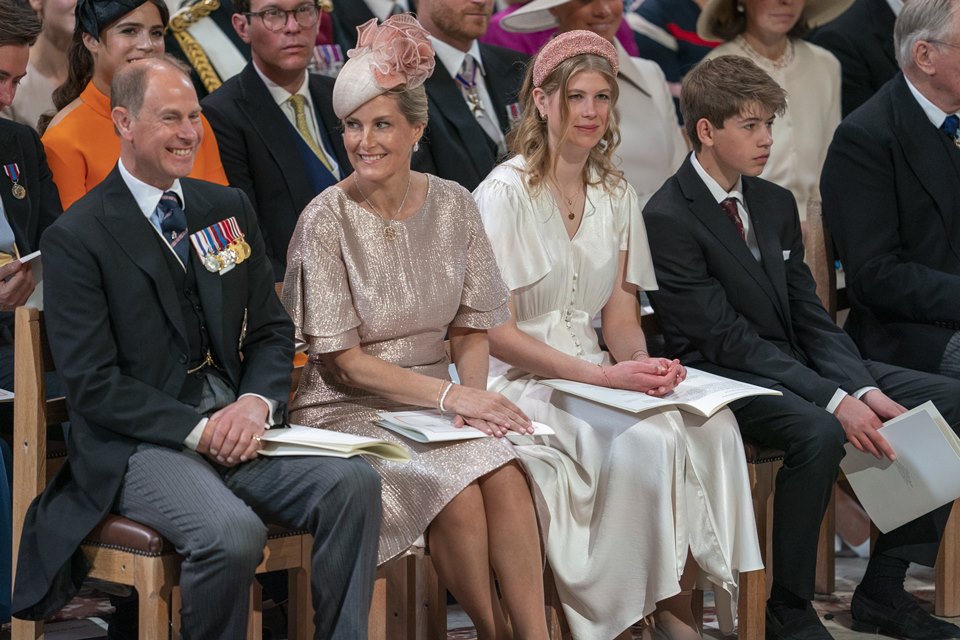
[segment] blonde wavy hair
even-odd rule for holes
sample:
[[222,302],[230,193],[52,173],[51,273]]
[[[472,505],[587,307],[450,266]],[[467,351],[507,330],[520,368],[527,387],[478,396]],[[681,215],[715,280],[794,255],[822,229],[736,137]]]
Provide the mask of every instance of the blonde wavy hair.
[[[616,105],[619,95],[619,85],[609,62],[602,57],[590,54],[582,54],[564,60],[545,78],[540,87],[550,97],[559,91],[561,96],[565,96],[570,81],[576,74],[591,71],[598,72],[607,80],[611,92],[610,109],[606,131],[596,146],[591,150],[583,171],[584,183],[590,185],[600,184],[609,191],[613,191],[622,181],[624,174],[614,164],[613,155],[620,142],[620,132]],[[525,74],[519,94],[521,100],[522,114],[520,122],[509,132],[507,140],[510,153],[524,156],[527,185],[535,192],[540,189],[546,177],[555,170],[557,149],[550,149],[547,121],[541,117],[533,96],[534,85],[533,74],[535,59],[531,59]],[[566,140],[570,128],[568,103],[565,99],[560,102],[564,130],[558,146]]]

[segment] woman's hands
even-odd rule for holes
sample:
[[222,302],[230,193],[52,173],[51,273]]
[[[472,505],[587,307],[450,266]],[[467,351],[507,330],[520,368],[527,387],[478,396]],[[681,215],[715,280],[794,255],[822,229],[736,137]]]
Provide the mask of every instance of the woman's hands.
[[657,397],[663,396],[672,391],[686,376],[686,369],[680,364],[679,360],[671,360],[663,358],[644,357],[637,360],[629,360],[609,366],[600,366],[608,387],[642,392]]
[[524,434],[533,434],[532,422],[517,406],[501,394],[471,387],[455,384],[448,393],[443,406],[455,413],[454,425],[458,427],[468,425],[478,429],[489,435],[500,437],[505,436],[509,430]]

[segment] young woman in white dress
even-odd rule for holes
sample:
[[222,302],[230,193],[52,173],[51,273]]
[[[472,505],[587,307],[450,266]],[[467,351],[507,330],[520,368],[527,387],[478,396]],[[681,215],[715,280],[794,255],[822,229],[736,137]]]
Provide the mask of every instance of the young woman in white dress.
[[[738,573],[761,567],[745,461],[735,418],[726,408],[707,420],[675,410],[630,413],[571,397],[540,384],[542,378],[562,378],[664,396],[686,377],[680,362],[649,357],[639,319],[637,291],[656,287],[636,194],[610,160],[620,139],[615,109],[617,98],[617,53],[609,41],[589,31],[569,31],[546,44],[528,70],[521,92],[524,116],[511,142],[515,156],[494,170],[474,193],[501,272],[511,292],[511,321],[489,331],[492,358],[490,387],[514,401],[530,418],[553,426],[557,436],[527,439],[516,447],[549,513],[542,519],[548,558],[573,637],[594,640],[613,637],[652,612],[655,626],[668,637],[685,640],[700,637],[690,610],[689,593],[699,569],[717,586],[735,596]],[[601,349],[592,321],[599,312],[607,351]]]

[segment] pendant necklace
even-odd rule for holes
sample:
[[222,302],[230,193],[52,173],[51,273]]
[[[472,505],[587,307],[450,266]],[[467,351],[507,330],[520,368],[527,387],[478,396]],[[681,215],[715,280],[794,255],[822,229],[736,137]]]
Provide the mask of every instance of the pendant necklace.
[[355,185],[360,195],[369,208],[380,218],[384,226],[383,230],[384,236],[388,240],[393,240],[397,237],[397,232],[393,225],[394,220],[400,215],[408,195],[413,176],[408,176],[408,180],[405,192],[398,208],[392,219],[388,220],[383,215],[370,201],[361,188],[355,171],[353,175]]
[[576,216],[575,211],[575,204],[579,196],[579,192],[575,193],[573,197],[567,197],[560,188],[555,179],[551,177],[551,181],[555,189],[565,203],[567,211],[567,216],[569,220],[574,220]]

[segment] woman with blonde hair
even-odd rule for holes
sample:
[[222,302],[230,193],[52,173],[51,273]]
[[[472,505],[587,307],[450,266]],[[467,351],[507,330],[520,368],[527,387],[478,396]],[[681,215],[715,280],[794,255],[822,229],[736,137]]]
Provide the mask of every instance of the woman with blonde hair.
[[[439,578],[473,620],[480,638],[546,640],[541,554],[535,511],[526,479],[513,450],[499,438],[510,432],[524,434],[533,428],[527,416],[503,396],[486,390],[488,359],[487,330],[508,319],[507,294],[470,193],[454,182],[411,171],[409,162],[427,123],[427,98],[422,84],[433,71],[436,59],[426,32],[413,17],[402,13],[377,26],[375,19],[359,27],[358,44],[337,77],[332,104],[343,125],[345,146],[355,173],[317,196],[302,213],[291,242],[282,299],[294,322],[297,339],[307,344],[309,358],[292,404],[293,421],[392,441],[408,449],[413,460],[404,464],[370,460],[382,478],[383,515],[379,553],[381,563],[400,555],[425,534]],[[457,425],[468,424],[496,437],[429,445],[410,441],[377,426],[377,411],[420,407],[449,412]],[[451,382],[448,371],[452,358],[460,383]],[[450,357],[445,353],[444,337],[449,336]]]
[[[524,117],[509,144],[516,155],[493,171],[474,193],[502,275],[510,291],[511,320],[489,331],[492,359],[488,388],[508,396],[532,419],[551,425],[557,435],[513,441],[549,512],[545,532],[547,555],[573,637],[583,639],[612,638],[652,612],[654,627],[665,637],[682,640],[700,637],[691,611],[690,594],[698,568],[720,589],[735,594],[738,573],[761,567],[742,443],[732,413],[725,408],[707,420],[671,409],[632,413],[553,391],[540,380],[555,377],[663,397],[685,379],[686,371],[678,361],[649,357],[640,323],[637,290],[657,287],[636,194],[613,163],[619,138],[616,110],[618,95],[616,49],[608,40],[587,30],[565,32],[544,46],[529,68],[521,90]],[[601,348],[592,320],[599,314],[607,351]]]

